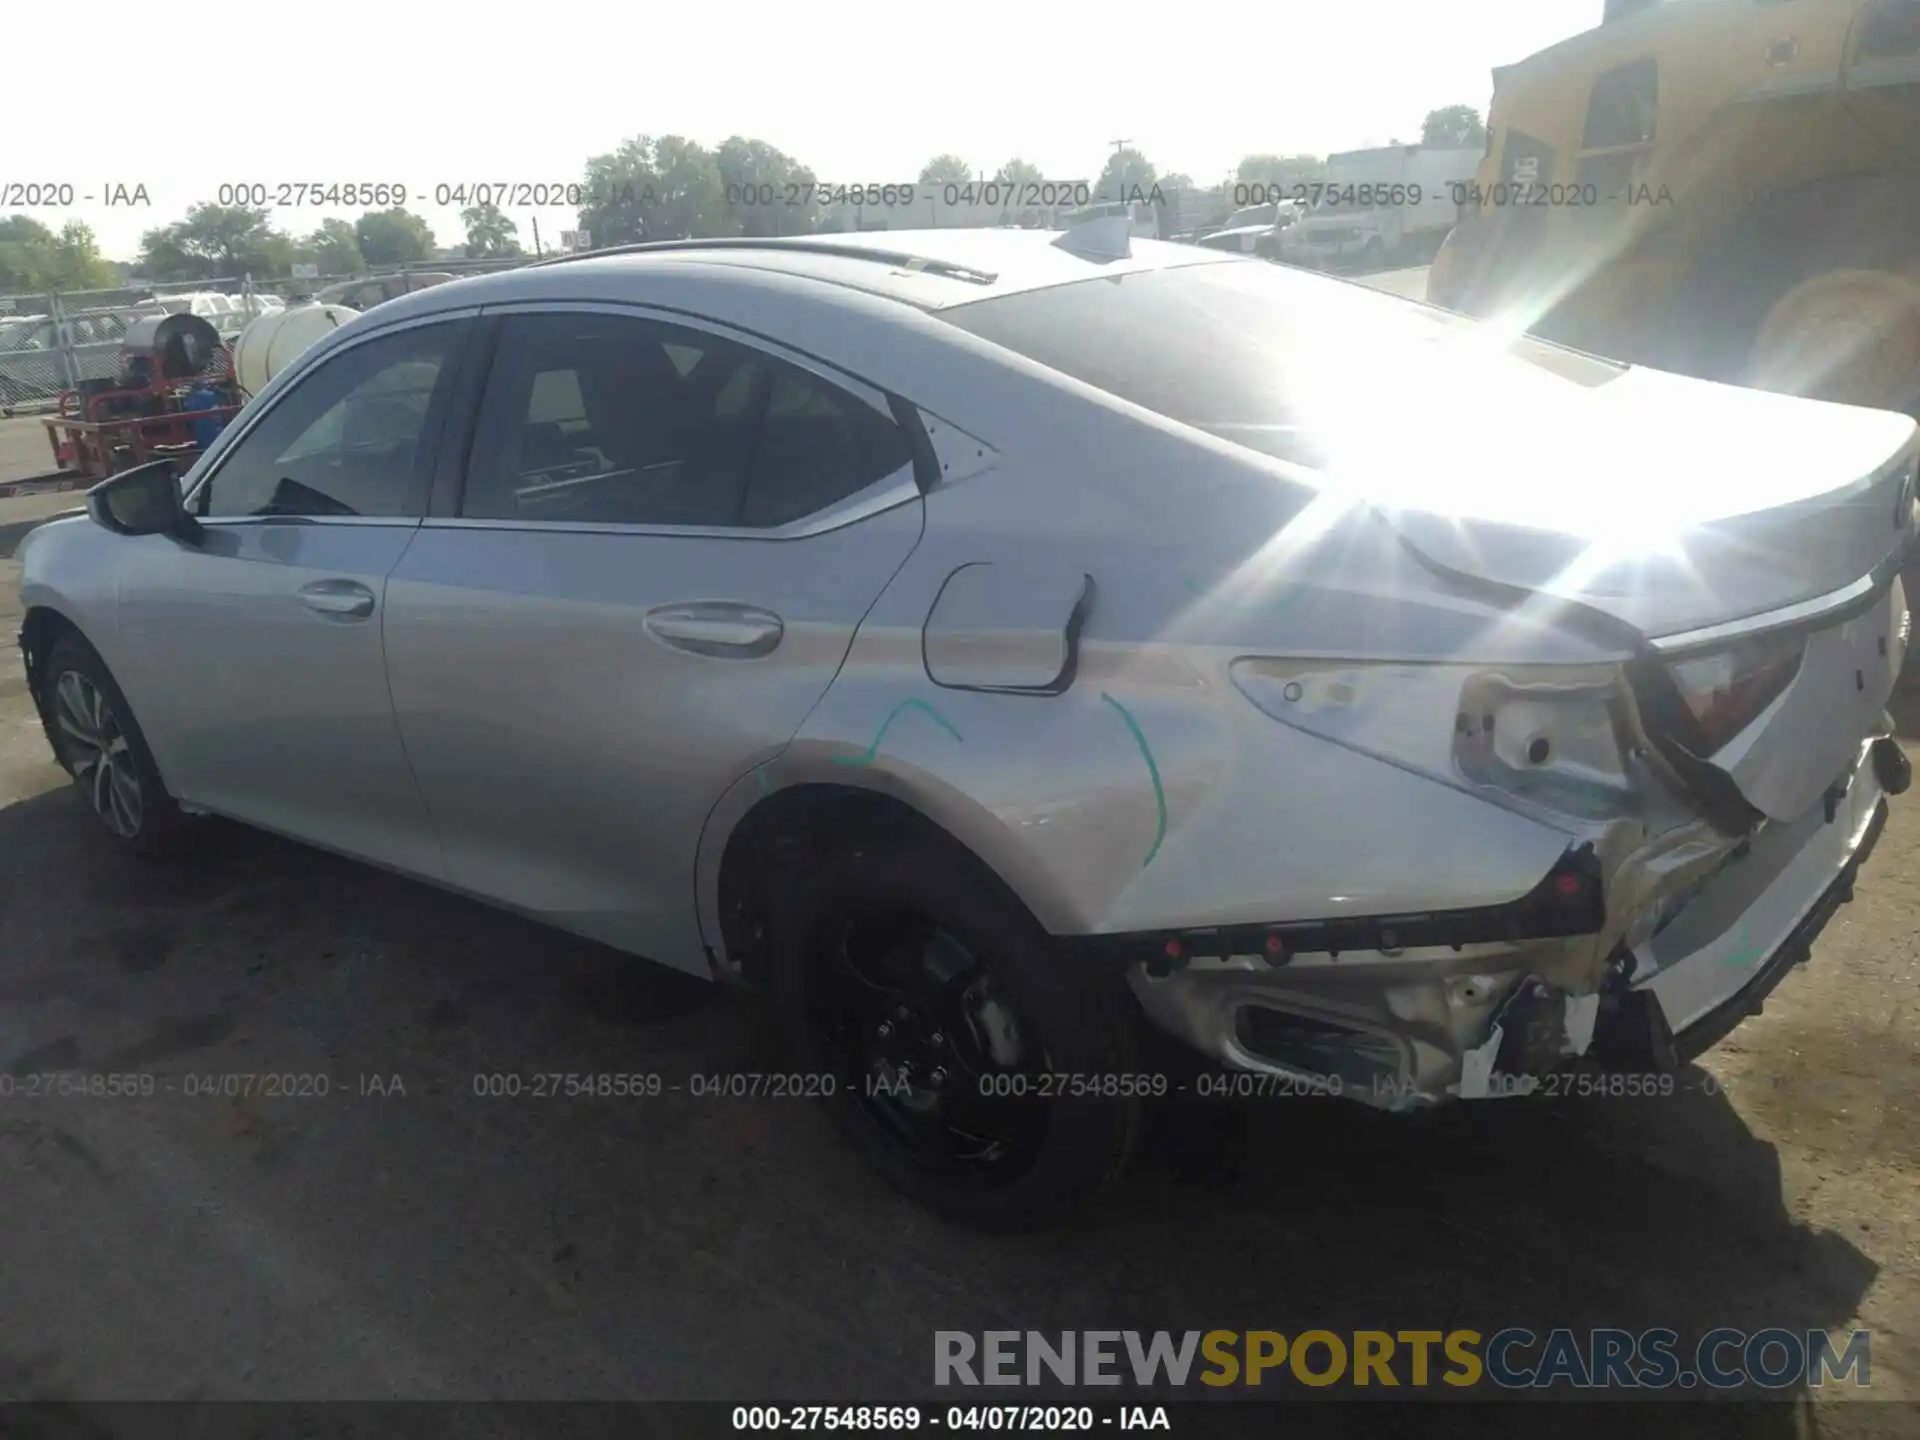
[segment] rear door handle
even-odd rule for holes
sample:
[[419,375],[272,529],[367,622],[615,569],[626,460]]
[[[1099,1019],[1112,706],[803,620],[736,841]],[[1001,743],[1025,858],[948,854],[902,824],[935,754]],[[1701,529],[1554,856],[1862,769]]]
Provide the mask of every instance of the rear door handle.
[[644,622],[649,633],[662,642],[677,649],[718,658],[755,658],[772,652],[784,636],[784,623],[778,615],[759,607],[734,602],[715,601],[670,604],[649,610]]
[[342,579],[330,579],[313,582],[303,587],[299,593],[301,604],[310,612],[330,621],[357,621],[371,616],[375,607],[375,596],[372,590],[359,582]]

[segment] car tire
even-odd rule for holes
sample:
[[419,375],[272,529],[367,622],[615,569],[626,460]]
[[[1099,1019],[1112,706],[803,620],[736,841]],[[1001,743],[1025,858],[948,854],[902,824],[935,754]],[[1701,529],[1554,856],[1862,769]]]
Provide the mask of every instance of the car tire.
[[[1724,236],[1702,249],[1704,256],[1679,293],[1664,354],[1653,358],[1673,368],[1737,384],[1808,391],[1820,398],[1848,398],[1824,393],[1822,385],[1784,383],[1769,374],[1763,351],[1770,320],[1778,322],[1782,308],[1827,281],[1881,281],[1877,290],[1862,283],[1861,296],[1883,293],[1891,304],[1905,303],[1909,343],[1914,325],[1912,302],[1920,277],[1911,237],[1920,223],[1920,182],[1905,176],[1834,177],[1764,198]],[[1909,373],[1893,394],[1870,402],[1920,414],[1920,373]]]
[[908,832],[855,839],[769,896],[770,985],[778,1018],[800,1068],[818,1081],[832,1122],[864,1160],[900,1191],[945,1217],[989,1231],[1023,1230],[1054,1223],[1081,1206],[1122,1172],[1137,1142],[1141,1096],[1091,1093],[1062,1077],[1139,1077],[1140,1018],[1119,976],[1097,974],[1071,962],[1014,895],[967,852],[941,837]]
[[77,632],[61,636],[48,651],[41,674],[44,725],[58,762],[68,771],[96,819],[123,849],[154,859],[180,853],[192,824],[166,790],[148,746],[125,697],[98,653]]

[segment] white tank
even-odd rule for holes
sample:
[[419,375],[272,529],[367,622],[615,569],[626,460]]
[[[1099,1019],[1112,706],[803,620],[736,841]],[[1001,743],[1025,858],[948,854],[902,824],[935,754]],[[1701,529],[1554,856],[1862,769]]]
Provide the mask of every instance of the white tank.
[[235,381],[247,396],[258,394],[275,375],[306,349],[337,328],[356,318],[359,312],[345,305],[308,303],[268,312],[248,322],[233,344]]

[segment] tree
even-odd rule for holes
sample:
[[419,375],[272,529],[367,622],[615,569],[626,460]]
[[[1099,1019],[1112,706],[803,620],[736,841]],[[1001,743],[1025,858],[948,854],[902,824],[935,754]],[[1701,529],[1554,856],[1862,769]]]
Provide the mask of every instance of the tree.
[[323,275],[331,276],[364,274],[368,267],[361,253],[358,236],[354,226],[340,218],[329,218],[305,239],[304,246],[313,256]]
[[1094,187],[1094,202],[1149,199],[1157,178],[1157,171],[1140,151],[1130,148],[1122,148],[1109,157]]
[[665,136],[656,143],[655,153],[660,189],[657,199],[661,224],[666,238],[698,238],[736,234],[735,219],[724,204],[724,187],[715,155],[694,141],[678,136]]
[[269,225],[267,209],[239,206],[222,206],[208,202],[190,207],[183,219],[143,235],[140,269],[154,278],[177,280],[218,278],[236,279],[248,272],[266,273],[271,269],[277,234]]
[[1196,188],[1192,177],[1183,172],[1174,172],[1159,178],[1158,183],[1164,191],[1170,192],[1179,191],[1189,191]]
[[107,288],[116,284],[116,269],[99,255],[97,242],[90,228],[80,221],[69,221],[57,235],[41,223],[21,214],[0,220],[0,289],[41,291]]
[[624,142],[614,152],[589,159],[584,184],[588,202],[579,211],[579,228],[589,231],[596,246],[651,240],[719,236],[737,233],[737,220],[724,205],[725,191],[715,154],[685,137],[640,135]]
[[1479,111],[1471,105],[1457,104],[1434,109],[1423,121],[1422,144],[1441,147],[1458,148],[1480,147],[1486,143],[1487,133]]
[[292,264],[310,262],[313,257],[312,252],[301,242],[280,232],[270,230],[260,243],[255,259],[258,263],[249,265],[248,270],[260,277],[290,275]]
[[517,238],[517,225],[492,203],[488,202],[464,209],[459,214],[466,233],[466,253],[469,258],[489,258],[519,255],[523,252]]
[[974,178],[973,167],[963,158],[951,153],[944,153],[928,161],[921,169],[918,179],[919,186],[937,188],[949,185],[965,185]]
[[1038,167],[1022,159],[1014,158],[1001,165],[994,175],[995,182],[1021,187],[1042,184],[1046,177]]
[[817,181],[812,170],[765,141],[735,135],[722,143],[714,155],[722,187],[722,201],[731,218],[728,233],[759,237],[810,233],[818,228],[824,209],[810,191]]
[[397,206],[384,211],[364,213],[354,225],[359,252],[369,266],[396,265],[433,258],[436,250],[436,242],[431,228],[422,217]]
[[191,254],[182,245],[177,224],[144,231],[135,267],[138,272],[154,280],[165,281],[203,280],[212,273],[212,263],[203,257]]
[[42,288],[42,281],[55,240],[54,234],[43,224],[24,214],[0,218],[0,290],[21,290]]

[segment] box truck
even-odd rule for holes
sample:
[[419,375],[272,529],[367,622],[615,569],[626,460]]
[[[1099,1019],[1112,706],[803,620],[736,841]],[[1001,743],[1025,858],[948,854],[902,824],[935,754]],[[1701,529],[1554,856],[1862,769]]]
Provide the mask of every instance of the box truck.
[[1319,268],[1354,267],[1373,270],[1393,263],[1416,264],[1431,258],[1443,242],[1469,192],[1482,156],[1481,149],[1396,145],[1329,155],[1326,184],[1302,187],[1309,210],[1280,234],[1280,257],[1287,262]]

